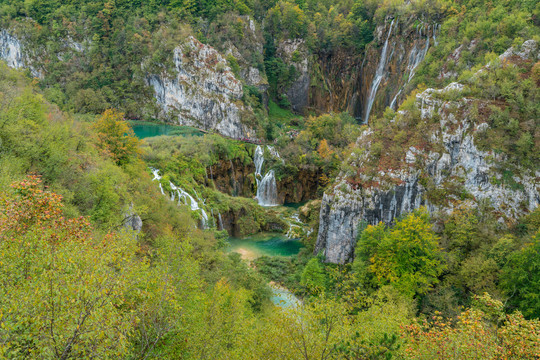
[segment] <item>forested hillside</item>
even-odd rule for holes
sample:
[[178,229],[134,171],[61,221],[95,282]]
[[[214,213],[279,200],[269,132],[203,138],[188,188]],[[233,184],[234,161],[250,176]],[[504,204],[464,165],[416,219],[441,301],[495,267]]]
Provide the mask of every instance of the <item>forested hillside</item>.
[[540,5],[537,1],[497,0],[266,0],[90,0],[0,0],[0,339],[0,359],[534,359],[540,359]]

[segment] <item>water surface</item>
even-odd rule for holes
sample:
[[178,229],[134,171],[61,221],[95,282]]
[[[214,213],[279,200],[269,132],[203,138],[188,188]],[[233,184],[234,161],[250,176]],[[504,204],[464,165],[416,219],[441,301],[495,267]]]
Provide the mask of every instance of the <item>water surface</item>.
[[130,123],[130,124],[136,136],[141,139],[158,136],[164,135],[173,136],[199,136],[203,134],[200,130],[191,127],[185,126],[180,126],[161,123],[157,123],[139,122],[134,121]]
[[300,250],[303,246],[299,240],[295,239],[289,239],[280,233],[261,233],[243,239],[233,238],[229,238],[229,251],[237,252],[241,254],[243,258],[250,261],[262,256],[293,256],[299,253]]

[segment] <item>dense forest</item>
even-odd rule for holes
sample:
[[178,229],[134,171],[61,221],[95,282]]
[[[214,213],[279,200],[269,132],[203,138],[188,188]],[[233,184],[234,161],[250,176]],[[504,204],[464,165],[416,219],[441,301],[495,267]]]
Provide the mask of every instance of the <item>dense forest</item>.
[[509,0],[267,0],[90,0],[0,0],[0,359],[540,359],[540,2]]

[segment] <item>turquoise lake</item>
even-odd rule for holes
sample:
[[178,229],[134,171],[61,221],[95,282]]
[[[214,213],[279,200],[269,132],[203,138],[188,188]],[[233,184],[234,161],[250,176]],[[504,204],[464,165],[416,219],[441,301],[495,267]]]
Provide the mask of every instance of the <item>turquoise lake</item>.
[[145,122],[140,124],[134,121],[130,123],[130,124],[136,136],[141,139],[164,135],[173,136],[200,136],[204,133],[197,129],[191,127],[185,126],[179,126],[167,124],[149,123]]
[[262,233],[242,239],[234,238],[229,238],[229,251],[237,252],[241,254],[244,259],[249,260],[253,260],[262,256],[292,256],[297,255],[303,246],[299,240],[295,239],[289,239],[282,234],[270,233]]

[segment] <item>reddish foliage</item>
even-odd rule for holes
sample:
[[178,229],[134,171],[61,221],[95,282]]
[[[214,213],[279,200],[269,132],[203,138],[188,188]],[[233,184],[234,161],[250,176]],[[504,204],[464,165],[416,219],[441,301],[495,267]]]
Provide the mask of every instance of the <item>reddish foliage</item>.
[[61,237],[75,240],[84,241],[91,232],[91,227],[88,219],[84,217],[80,217],[76,219],[65,219],[62,214],[62,196],[42,189],[42,182],[40,177],[36,175],[29,175],[25,180],[12,184],[11,187],[14,192],[14,196],[7,196],[5,195],[0,198],[0,240],[8,240],[11,236],[24,234],[33,229],[44,235],[48,236],[50,241],[56,241]]

